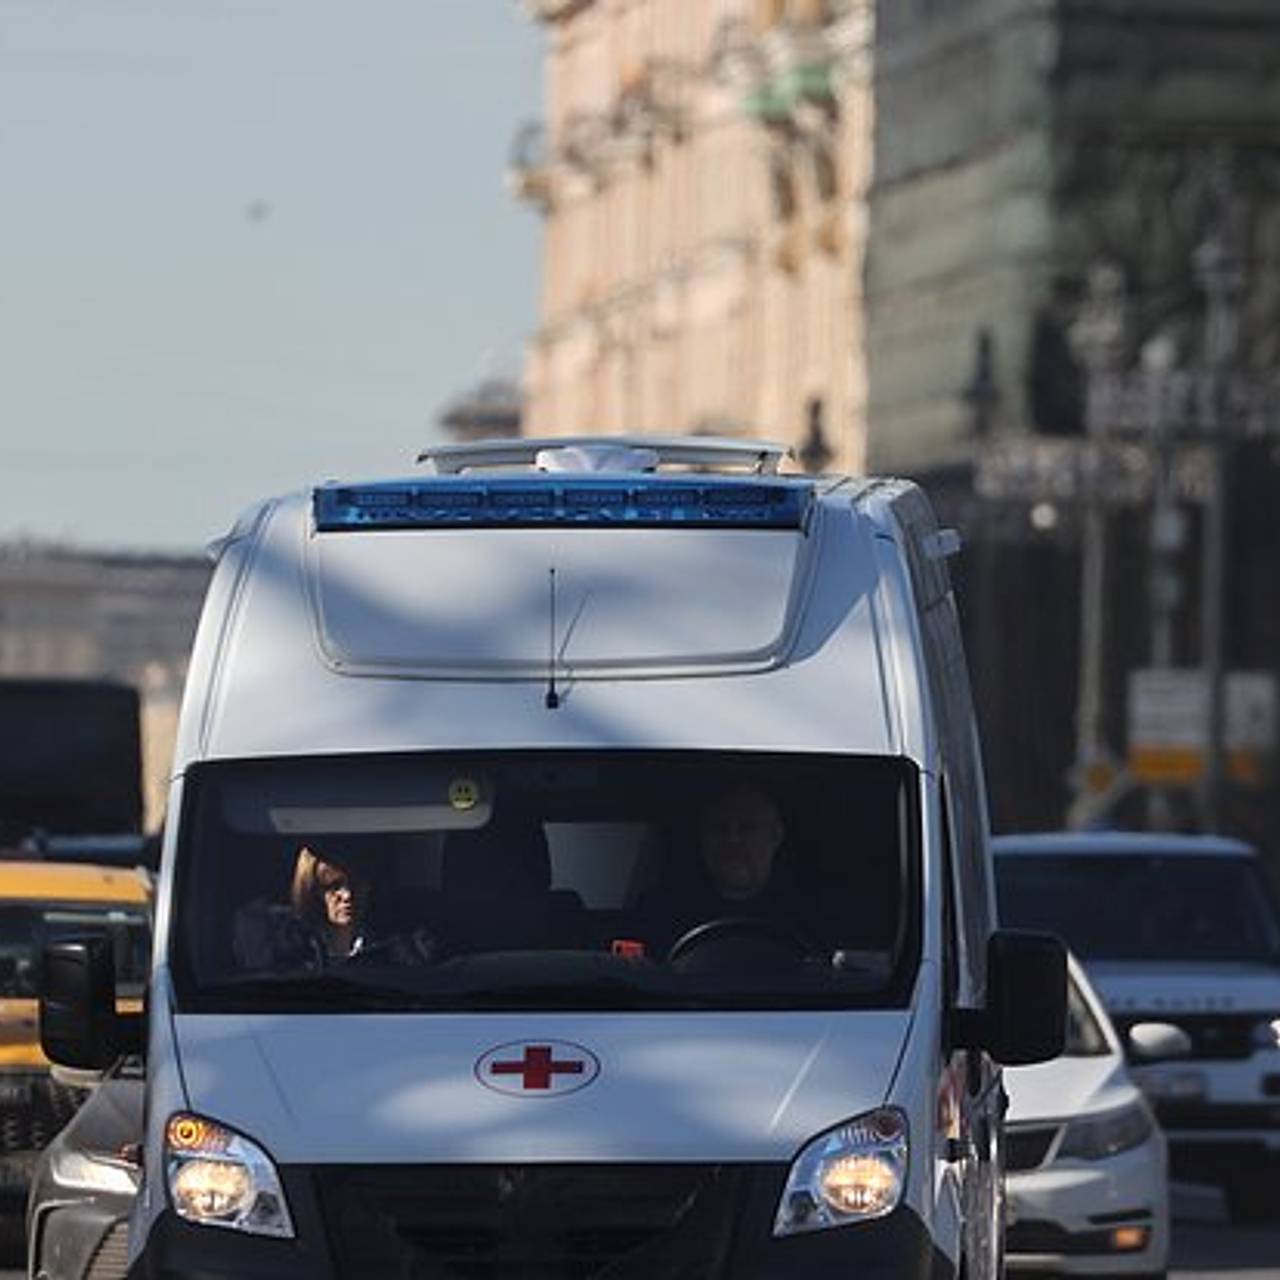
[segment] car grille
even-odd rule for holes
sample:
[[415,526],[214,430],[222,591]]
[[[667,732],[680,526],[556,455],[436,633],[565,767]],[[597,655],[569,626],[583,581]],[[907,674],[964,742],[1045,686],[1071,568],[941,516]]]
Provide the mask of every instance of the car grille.
[[1038,1126],[1034,1127],[1011,1127],[1006,1131],[1005,1166],[1007,1172],[1027,1171],[1039,1167],[1045,1160],[1059,1130],[1059,1126]]
[[1185,1030],[1192,1042],[1191,1058],[1203,1060],[1242,1060],[1251,1057],[1257,1048],[1254,1038],[1255,1029],[1262,1016],[1257,1014],[1187,1014],[1170,1011],[1154,1011],[1144,1014],[1128,1014],[1115,1020],[1125,1042],[1129,1028],[1140,1022],[1156,1022],[1171,1023]]
[[747,1176],[744,1167],[672,1165],[427,1166],[322,1170],[316,1184],[340,1275],[355,1280],[403,1276],[418,1280],[586,1280],[712,1280],[723,1273],[734,1217]]
[[117,1222],[111,1228],[98,1247],[85,1274],[85,1280],[125,1280],[127,1273],[128,1226],[126,1222]]
[[42,1150],[71,1118],[88,1095],[88,1091],[61,1086],[46,1075],[30,1077],[30,1101],[25,1104],[6,1104],[0,1107],[0,1152],[7,1153]]
[[1160,1124],[1169,1130],[1227,1130],[1280,1129],[1280,1103],[1257,1104],[1219,1104],[1157,1100],[1153,1104]]

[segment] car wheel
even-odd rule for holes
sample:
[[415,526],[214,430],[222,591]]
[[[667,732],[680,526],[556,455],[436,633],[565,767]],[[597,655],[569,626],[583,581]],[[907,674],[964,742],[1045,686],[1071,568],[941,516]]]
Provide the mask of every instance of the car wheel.
[[0,1220],[0,1267],[26,1267],[25,1223],[20,1215],[4,1215]]

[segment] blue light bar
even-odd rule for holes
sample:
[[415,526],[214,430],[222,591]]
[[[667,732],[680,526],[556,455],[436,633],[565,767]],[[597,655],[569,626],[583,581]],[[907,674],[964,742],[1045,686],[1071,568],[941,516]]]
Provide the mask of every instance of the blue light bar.
[[313,508],[316,531],[333,532],[380,529],[481,528],[514,528],[556,526],[613,527],[693,527],[799,529],[804,526],[814,493],[809,481],[686,477],[603,480],[598,478],[511,478],[478,480],[444,477],[431,480],[324,486],[314,490]]

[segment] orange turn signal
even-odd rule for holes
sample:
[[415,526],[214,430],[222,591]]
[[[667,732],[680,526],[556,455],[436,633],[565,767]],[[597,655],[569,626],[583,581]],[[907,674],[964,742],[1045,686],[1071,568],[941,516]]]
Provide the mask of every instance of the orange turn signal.
[[169,1119],[166,1130],[166,1140],[170,1149],[179,1152],[220,1152],[226,1149],[228,1138],[226,1131],[199,1117],[178,1112]]
[[1111,1244],[1113,1249],[1118,1252],[1134,1252],[1139,1251],[1146,1247],[1150,1234],[1149,1228],[1145,1226],[1122,1226],[1114,1229],[1111,1233]]

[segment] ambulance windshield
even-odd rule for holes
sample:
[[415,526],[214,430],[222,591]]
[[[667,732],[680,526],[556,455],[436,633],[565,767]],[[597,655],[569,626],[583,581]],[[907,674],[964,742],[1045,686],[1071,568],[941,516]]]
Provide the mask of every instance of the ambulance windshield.
[[914,969],[918,927],[916,787],[910,765],[876,758],[715,753],[515,752],[216,763],[193,770],[173,939],[181,1005],[198,1010],[705,1008],[833,1007],[905,1003]]

